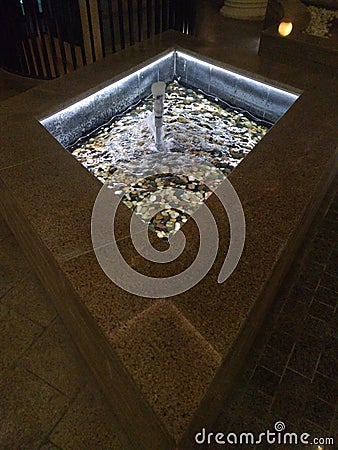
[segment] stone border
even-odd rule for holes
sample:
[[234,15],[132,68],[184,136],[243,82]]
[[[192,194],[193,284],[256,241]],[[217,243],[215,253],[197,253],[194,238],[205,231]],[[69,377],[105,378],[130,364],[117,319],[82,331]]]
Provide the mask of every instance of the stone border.
[[[90,311],[96,296],[101,301],[102,279],[93,269],[92,280],[82,279],[86,266],[78,265],[81,258],[92,264],[90,221],[92,207],[101,184],[79,164],[36,120],[68,105],[71,100],[82,98],[99,85],[174,46],[204,53],[209,57],[225,61],[246,70],[257,72],[257,61],[239,60],[237,56],[223,51],[220,56],[211,49],[202,49],[199,42],[170,31],[158,37],[59,79],[1,103],[0,114],[1,127],[6,130],[0,156],[0,208],[18,241],[25,251],[78,347],[94,374],[122,427],[130,439],[130,448],[149,449],[191,448],[195,431],[211,425],[224,397],[228,393],[264,317],[336,171],[337,165],[337,110],[329,88],[325,91],[306,89],[306,82],[286,68],[282,75],[269,66],[268,77],[305,89],[304,93],[231,175],[231,181],[243,203],[247,224],[247,244],[243,259],[226,286],[214,290],[213,279],[222,260],[221,254],[210,277],[194,291],[175,300],[175,305],[222,356],[223,361],[183,436],[175,441],[149,406],[133,380],[99,328]],[[138,298],[132,305],[122,292],[115,291],[122,303],[129,307],[121,312],[121,323],[143,311],[146,305]],[[129,248],[128,234],[122,225],[130,218],[130,212],[121,207],[117,224],[118,238]],[[208,204],[218,224],[227,229],[214,197],[210,197]],[[204,302],[194,303],[196,310],[191,308],[190,295],[196,298],[197,292]],[[267,73],[263,66],[259,70],[264,77]],[[226,235],[222,245],[226,248]]]

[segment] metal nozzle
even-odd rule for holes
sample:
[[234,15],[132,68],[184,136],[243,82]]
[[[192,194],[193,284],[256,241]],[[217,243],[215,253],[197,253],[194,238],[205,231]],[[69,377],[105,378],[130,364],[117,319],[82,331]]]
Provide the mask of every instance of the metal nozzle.
[[154,107],[153,107],[155,127],[155,143],[158,148],[162,145],[162,136],[163,120],[164,100],[166,84],[165,82],[160,81],[153,84],[151,88],[154,99]]

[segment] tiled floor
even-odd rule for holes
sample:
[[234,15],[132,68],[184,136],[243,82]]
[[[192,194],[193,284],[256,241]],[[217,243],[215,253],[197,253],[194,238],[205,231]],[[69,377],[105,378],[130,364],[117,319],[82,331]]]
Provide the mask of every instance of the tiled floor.
[[[106,404],[58,317],[5,223],[1,218],[0,225],[1,254],[0,259],[0,358],[2,362],[0,376],[1,407],[0,412],[0,449],[128,449]],[[336,406],[337,384],[337,275],[336,271],[338,246],[334,234],[338,209],[338,197],[336,196],[325,216],[308,239],[303,252],[294,264],[285,286],[282,290],[256,344],[233,397],[226,405],[213,430],[238,432],[249,431],[258,433],[271,428],[277,420],[283,421],[290,432],[307,432],[316,437],[334,437],[338,419]],[[276,448],[294,448],[277,446]]]
[[36,278],[23,254],[2,218],[0,218],[0,362],[0,448],[4,450],[29,449],[35,450],[40,449],[127,449],[120,432],[117,428],[105,402],[62,324],[49,300]]
[[[115,423],[107,405],[57,315],[4,221],[0,219],[0,448],[6,450],[66,449],[73,450],[95,449],[99,450],[128,449],[128,445]],[[285,422],[288,431],[307,432],[318,437],[332,437],[338,424],[336,403],[337,391],[337,291],[337,264],[338,246],[335,236],[338,201],[336,196],[325,216],[315,227],[308,239],[303,252],[294,264],[288,278],[258,339],[231,399],[227,401],[223,411],[214,427],[215,431],[261,432],[267,429],[272,430],[276,420]],[[228,46],[251,55],[256,54],[261,23],[238,22],[221,17],[217,12],[222,1],[207,2],[202,0],[199,4],[196,25],[196,33],[208,45]],[[32,87],[29,82],[0,72],[1,100]],[[295,450],[293,446],[264,446],[260,448],[274,448]]]
[[[233,398],[228,402],[214,427],[214,431],[224,431],[233,432],[250,431],[258,434],[268,429],[274,432],[274,424],[278,421],[284,422],[287,431],[301,434],[308,433],[313,437],[334,437],[338,441],[337,431],[338,409],[337,411],[338,365],[337,352],[338,348],[337,335],[338,326],[337,313],[338,290],[337,275],[338,241],[335,232],[337,227],[338,199],[336,194],[322,220],[314,226],[290,272],[278,296],[253,349],[251,359],[246,366]],[[280,448],[293,450],[294,446],[277,446],[268,448]],[[321,450],[317,445],[302,447]],[[336,447],[322,445],[323,449]]]

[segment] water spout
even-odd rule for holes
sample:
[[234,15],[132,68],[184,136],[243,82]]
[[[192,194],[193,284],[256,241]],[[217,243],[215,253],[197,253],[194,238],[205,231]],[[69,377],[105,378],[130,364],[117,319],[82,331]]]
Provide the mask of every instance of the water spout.
[[155,130],[155,145],[157,149],[161,149],[163,145],[163,120],[164,100],[166,84],[162,81],[160,81],[152,84],[152,94],[154,98],[154,104],[153,111]]

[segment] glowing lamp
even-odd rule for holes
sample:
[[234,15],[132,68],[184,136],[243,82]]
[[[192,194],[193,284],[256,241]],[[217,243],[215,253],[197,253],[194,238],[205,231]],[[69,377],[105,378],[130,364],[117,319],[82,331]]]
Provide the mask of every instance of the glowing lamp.
[[281,22],[279,25],[278,29],[278,33],[282,36],[288,36],[291,32],[293,28],[293,26],[292,22]]

